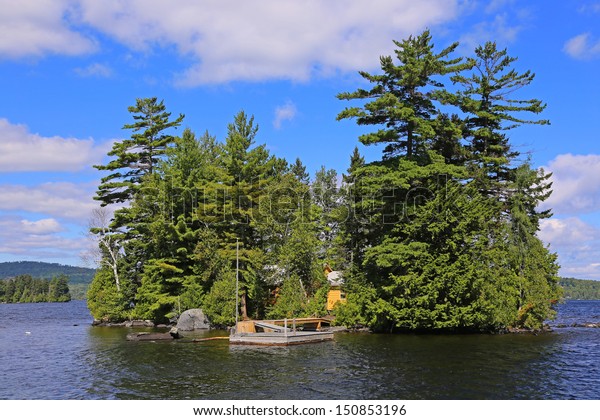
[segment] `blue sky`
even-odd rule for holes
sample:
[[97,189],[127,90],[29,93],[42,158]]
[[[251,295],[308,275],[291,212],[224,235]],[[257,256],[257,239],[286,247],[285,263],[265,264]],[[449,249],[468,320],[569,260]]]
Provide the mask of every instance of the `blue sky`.
[[132,121],[127,109],[139,97],[158,96],[173,114],[185,113],[184,125],[199,134],[207,130],[221,141],[234,114],[241,110],[253,115],[260,127],[258,139],[275,154],[292,161],[299,156],[312,174],[323,165],[344,173],[353,148],[357,145],[370,161],[379,158],[379,149],[360,146],[356,139],[364,130],[350,121],[336,121],[336,116],[347,104],[336,99],[335,94],[362,86],[358,70],[377,71],[380,55],[391,55],[393,42],[429,28],[439,49],[460,40],[459,53],[468,54],[479,44],[492,39],[518,59],[516,68],[536,72],[535,82],[522,93],[524,97],[536,97],[549,104],[543,116],[552,121],[550,126],[523,127],[511,133],[512,144],[523,153],[531,153],[533,164],[553,172],[554,193],[547,204],[554,209],[554,218],[544,221],[539,235],[559,256],[561,275],[600,280],[600,60],[600,0],[533,1],[414,0],[304,0],[220,1],[96,0],[0,0],[0,227],[0,261],[33,260],[82,265],[80,255],[89,245],[84,237],[94,204],[92,199],[101,174],[91,166],[103,161],[113,141],[130,136],[121,126]]

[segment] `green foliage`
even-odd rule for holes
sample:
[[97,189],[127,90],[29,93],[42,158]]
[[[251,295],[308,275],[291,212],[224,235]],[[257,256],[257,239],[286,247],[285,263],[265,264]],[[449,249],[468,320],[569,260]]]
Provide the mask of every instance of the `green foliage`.
[[506,132],[523,124],[549,124],[548,120],[527,120],[523,118],[527,113],[540,114],[547,106],[537,99],[524,100],[515,97],[515,92],[532,83],[535,76],[530,70],[520,74],[511,66],[517,59],[508,55],[506,50],[498,50],[495,42],[487,42],[475,49],[475,57],[471,59],[473,73],[466,75],[461,73],[453,76],[452,81],[461,86],[461,90],[453,94],[442,92],[438,95],[444,103],[449,103],[456,106],[467,115],[462,125],[465,137],[468,141],[466,148],[467,154],[466,163],[472,175],[477,181],[480,189],[488,194],[497,195],[499,186],[510,179],[512,170],[510,164],[520,154],[511,147]]
[[[361,284],[350,285],[347,289],[347,303],[336,305],[334,312],[336,324],[348,327],[382,329],[377,327],[380,323],[377,314],[378,310],[382,310],[386,305],[384,301],[378,298],[376,289],[372,286],[361,282]],[[385,323],[385,317],[381,320]]]
[[[184,130],[182,137],[173,139],[173,145],[165,148],[163,156],[152,163],[152,169],[134,181],[135,191],[128,206],[117,211],[108,231],[95,228],[95,233],[114,239],[116,253],[104,252],[104,265],[113,269],[112,277],[118,294],[123,294],[122,300],[133,303],[136,308],[127,315],[165,322],[189,308],[208,305],[215,325],[231,325],[229,301],[223,297],[224,279],[239,266],[240,312],[241,318],[264,316],[273,283],[265,269],[270,264],[279,264],[298,277],[311,295],[322,284],[314,280],[322,276],[321,265],[316,256],[318,244],[312,222],[310,198],[303,165],[298,160],[296,167],[289,168],[285,161],[272,156],[264,146],[254,144],[259,129],[251,117],[240,111],[229,126],[226,141],[220,144],[207,133],[198,139],[190,129]],[[95,288],[88,296],[96,302],[101,298]],[[110,314],[119,312],[109,308]]]
[[169,122],[171,114],[167,112],[163,101],[159,101],[155,98],[136,99],[136,105],[127,108],[135,120],[134,124],[126,124],[123,128],[133,131],[131,138],[114,143],[113,148],[107,155],[116,157],[106,165],[95,165],[96,169],[111,171],[109,175],[103,178],[95,198],[105,205],[125,202],[133,197],[146,174],[152,174],[160,156],[164,155],[170,143],[174,141],[173,137],[163,132],[168,129],[179,126],[185,116],[181,115],[176,119]]
[[87,298],[87,292],[89,288],[89,284],[85,284],[77,283],[75,284],[69,284],[69,289],[71,296],[72,300],[86,300]]
[[309,317],[322,317],[328,315],[327,310],[327,299],[330,286],[327,281],[322,281],[321,286],[317,288],[312,296],[309,296],[306,305],[304,309],[304,316]]
[[92,230],[101,241],[103,264],[88,294],[94,316],[106,319],[136,317],[166,322],[188,308],[201,306],[215,327],[233,325],[237,298],[240,318],[324,316],[329,285],[322,272],[325,263],[345,273],[347,302],[334,308],[337,324],[367,327],[377,331],[494,331],[515,328],[537,329],[554,314],[553,306],[561,297],[555,257],[536,237],[541,220],[551,216],[550,211],[537,211],[550,194],[549,175],[531,168],[529,164],[515,165],[518,155],[510,143],[509,130],[525,123],[543,125],[548,121],[526,119],[527,114],[538,114],[546,107],[540,100],[522,100],[513,93],[534,81],[532,72],[518,73],[513,67],[516,60],[490,42],[476,49],[473,57],[455,57],[457,42],[437,52],[429,31],[395,43],[394,56],[381,57],[381,74],[359,73],[372,87],[338,95],[341,100],[358,100],[359,106],[343,109],[337,119],[355,119],[359,125],[373,126],[374,131],[358,137],[363,145],[380,145],[384,151],[380,161],[366,162],[356,147],[341,181],[336,171],[321,166],[312,183],[300,158],[290,165],[256,142],[260,131],[253,117],[242,111],[235,115],[223,143],[206,133],[199,138],[188,128],[179,139],[168,135],[167,130],[179,126],[183,117],[173,120],[157,98],[139,99],[131,110],[135,122],[123,128],[134,131],[131,139],[117,143],[109,155],[116,159],[98,168],[112,173],[102,181],[96,198],[104,204],[125,203],[106,229],[100,225]]
[[[519,74],[509,67],[515,60],[489,42],[475,51],[475,58],[448,59],[456,44],[435,54],[429,31],[396,43],[396,65],[389,56],[381,59],[382,75],[360,74],[375,86],[371,89],[341,94],[338,98],[367,100],[361,107],[347,108],[337,118],[355,118],[359,125],[377,125],[377,131],[359,137],[363,145],[385,143],[381,161],[364,164],[355,155],[348,176],[352,186],[345,193],[354,219],[343,224],[342,236],[358,270],[365,273],[362,282],[353,286],[359,296],[350,292],[347,304],[337,310],[341,323],[357,322],[377,330],[501,330],[509,328],[540,328],[544,320],[554,316],[552,306],[560,296],[556,275],[556,256],[550,253],[536,237],[540,219],[551,216],[549,212],[537,212],[537,206],[550,195],[547,175],[525,166],[515,167],[511,165],[518,153],[512,150],[505,131],[525,123],[544,124],[548,121],[525,121],[519,114],[541,112],[545,106],[538,100],[513,99],[510,94],[533,81],[533,73]],[[452,93],[443,86],[448,78],[463,89]],[[454,105],[463,116],[446,114]]]
[[561,278],[559,282],[560,286],[564,289],[564,299],[583,300],[600,300],[600,281],[592,280],[584,280],[572,278]]
[[228,270],[220,275],[214,282],[208,293],[204,297],[202,305],[202,309],[210,321],[212,326],[217,328],[231,326],[235,324],[236,294],[235,296],[236,286],[235,272]]
[[98,270],[88,290],[87,299],[87,305],[94,319],[104,321],[111,321],[116,322],[126,320],[131,318],[131,301],[124,295],[122,291],[117,290],[113,275],[111,270],[105,267]]
[[399,63],[395,64],[391,56],[381,56],[380,63],[383,74],[373,75],[366,72],[360,72],[361,76],[373,85],[371,90],[359,89],[352,93],[343,93],[338,95],[338,99],[371,99],[364,107],[355,107],[347,108],[338,115],[338,119],[355,118],[358,125],[374,125],[382,128],[375,132],[362,135],[358,138],[364,145],[384,144],[384,158],[390,158],[405,152],[408,159],[426,152],[426,145],[435,135],[433,115],[438,112],[434,104],[438,91],[444,87],[439,78],[444,75],[462,70],[469,66],[460,58],[448,58],[459,44],[453,44],[436,54],[429,30],[419,35],[402,41],[393,41],[397,48],[394,52]]
[[68,283],[68,277],[64,275],[54,277],[50,280],[42,278],[36,278],[28,274],[22,274],[12,278],[0,280],[0,302],[9,303],[28,303],[51,302],[67,302],[71,300]]
[[300,317],[304,315],[304,310],[307,304],[308,297],[302,284],[298,276],[293,275],[284,280],[277,297],[275,304],[267,311],[267,317],[271,319],[278,319]]
[[66,302],[71,300],[71,296],[69,291],[69,287],[68,283],[69,279],[66,275],[61,275],[50,280],[48,290],[48,300],[52,302]]

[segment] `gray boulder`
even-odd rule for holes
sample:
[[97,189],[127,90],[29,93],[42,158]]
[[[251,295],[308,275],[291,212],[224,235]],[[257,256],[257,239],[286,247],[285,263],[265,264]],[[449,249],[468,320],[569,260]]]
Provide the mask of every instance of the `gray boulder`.
[[206,329],[210,329],[210,324],[208,319],[201,309],[191,309],[182,313],[179,317],[176,327],[178,330],[185,331],[189,331]]

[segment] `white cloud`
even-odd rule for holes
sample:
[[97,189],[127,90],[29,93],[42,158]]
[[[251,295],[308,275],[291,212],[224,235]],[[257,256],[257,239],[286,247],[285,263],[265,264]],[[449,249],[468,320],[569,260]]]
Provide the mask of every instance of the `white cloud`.
[[574,248],[587,247],[586,243],[599,238],[600,230],[589,224],[584,222],[578,218],[572,217],[563,219],[555,218],[547,219],[540,221],[540,231],[537,236],[545,243],[558,247]]
[[41,235],[60,232],[62,228],[57,220],[52,218],[48,218],[35,221],[26,220],[24,219],[20,221],[23,232],[36,235]]
[[[98,33],[98,39],[109,38],[135,51],[150,53],[156,48],[173,49],[191,62],[188,68],[182,69],[176,80],[177,85],[186,86],[227,82],[232,80],[255,81],[273,79],[304,81],[316,75],[327,75],[335,72],[374,68],[381,54],[390,54],[393,49],[392,39],[398,40],[427,28],[450,21],[458,15],[461,2],[457,0],[379,0],[368,4],[361,0],[313,0],[291,1],[272,0],[252,1],[226,0],[178,0],[176,7],[162,0],[24,0],[20,1],[0,0],[0,57],[14,58],[52,54],[82,55],[98,49],[98,42],[90,38],[89,33]],[[110,69],[96,66],[79,69],[79,73],[105,76]]]
[[74,3],[70,0],[0,0],[0,58],[19,58],[29,56],[41,56],[49,53],[53,54],[76,55],[92,52],[96,49],[96,43],[70,27],[69,22],[69,7]]
[[[562,269],[560,275],[563,277],[570,277],[582,279],[600,280],[600,263],[589,263],[583,264],[579,264]],[[596,260],[600,262],[600,259]]]
[[381,0],[367,4],[359,0],[315,0],[293,1],[265,0],[257,2],[230,0],[179,0],[176,7],[167,2],[156,0],[106,1],[80,0],[76,16],[78,21],[96,29],[135,50],[148,51],[157,46],[175,46],[179,53],[190,58],[193,64],[179,75],[178,84],[188,86],[237,80],[253,81],[271,79],[306,80],[313,76],[338,71],[351,71],[373,67],[381,54],[389,54],[393,48],[392,39],[402,39],[408,35],[454,18],[458,12],[458,1],[434,0]]
[[0,215],[0,254],[5,254],[15,258],[23,258],[41,260],[56,258],[62,259],[69,258],[75,260],[85,245],[85,239],[79,237],[71,238],[60,235],[63,229],[56,220],[46,219],[35,221],[23,220],[14,215]]
[[591,59],[600,56],[600,40],[593,39],[590,33],[583,33],[572,38],[567,41],[564,46],[563,51],[575,59]]
[[[600,280],[600,227],[597,222],[600,205],[600,155],[578,155],[566,154],[558,156],[543,169],[552,173],[553,192],[549,199],[543,204],[543,208],[551,208],[556,217],[541,221],[538,236],[545,243],[549,244],[552,251],[557,253],[559,263],[561,267],[560,272],[561,276],[594,279]],[[588,221],[584,221],[578,216],[585,215]]]
[[580,13],[587,14],[591,12],[592,13],[600,13],[600,3],[591,3],[593,4],[588,4],[580,6],[578,10]]
[[579,155],[565,154],[558,156],[548,164],[545,170],[552,173],[552,186],[553,192],[549,199],[544,204],[544,208],[552,208],[556,214],[582,214],[600,211],[600,177],[600,155]]
[[108,78],[113,75],[113,71],[111,67],[100,63],[93,63],[86,67],[82,68],[77,68],[74,70],[76,74],[82,77],[93,77]]
[[505,9],[507,7],[511,5],[516,1],[514,0],[493,0],[489,1],[485,8],[485,12],[489,14],[497,12],[499,10]]
[[93,208],[99,205],[92,200],[93,192],[91,188],[71,183],[46,183],[35,186],[11,185],[0,185],[0,210],[14,212],[26,212],[40,214],[61,220],[65,219],[85,224],[91,214]]
[[541,221],[538,236],[544,243],[549,244],[550,250],[558,254],[558,262],[561,267],[559,272],[561,276],[600,280],[600,229],[575,217],[561,219],[554,218]]
[[460,42],[461,45],[471,51],[476,47],[490,40],[494,40],[498,43],[500,48],[504,45],[515,41],[519,33],[524,29],[525,25],[524,21],[527,19],[527,14],[524,10],[515,14],[507,12],[495,15],[493,20],[481,22],[475,25],[471,31],[461,37]]
[[89,168],[95,163],[99,162],[109,149],[109,143],[97,146],[92,139],[84,140],[72,138],[52,137],[45,137],[30,132],[26,126],[12,124],[7,120],[0,117],[0,172],[49,171],[76,171]]
[[279,106],[275,109],[275,117],[273,122],[273,126],[277,129],[280,129],[283,122],[292,120],[296,117],[297,113],[297,109],[294,103],[288,100],[285,105]]

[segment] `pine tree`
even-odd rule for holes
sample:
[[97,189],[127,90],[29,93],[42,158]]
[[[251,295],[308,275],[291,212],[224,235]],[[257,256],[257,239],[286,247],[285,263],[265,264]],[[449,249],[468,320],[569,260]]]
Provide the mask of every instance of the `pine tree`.
[[48,294],[48,301],[55,302],[67,302],[71,300],[71,297],[69,289],[68,282],[69,278],[63,274],[52,278],[49,283]]
[[144,249],[146,259],[136,295],[136,313],[138,317],[165,321],[174,317],[183,311],[200,306],[204,295],[211,286],[204,283],[203,272],[198,271],[196,265],[196,249],[207,228],[206,223],[196,216],[203,185],[212,180],[217,173],[216,162],[220,155],[215,139],[207,133],[197,140],[192,130],[186,129],[181,138],[177,138],[174,146],[167,151],[167,159],[157,164],[155,173],[147,178],[141,193],[137,195],[131,210],[147,214]]
[[358,125],[381,125],[385,127],[373,133],[361,135],[358,139],[365,145],[384,144],[384,159],[404,154],[409,158],[423,155],[426,150],[426,143],[435,137],[433,122],[438,112],[434,102],[438,90],[443,88],[443,84],[435,78],[465,69],[469,65],[464,63],[462,58],[448,58],[459,44],[455,43],[436,54],[429,30],[419,35],[402,41],[393,41],[397,48],[395,52],[399,64],[395,64],[391,56],[383,56],[380,60],[382,75],[372,75],[361,70],[360,75],[374,86],[369,90],[359,89],[352,93],[343,93],[338,95],[338,99],[369,99],[368,104],[363,107],[347,108],[338,115],[337,119],[355,118]]
[[177,119],[170,121],[171,113],[167,112],[164,103],[154,98],[136,99],[136,105],[127,108],[136,122],[124,125],[123,129],[133,130],[131,138],[114,143],[113,149],[107,154],[116,158],[105,165],[94,165],[96,169],[111,171],[112,173],[102,179],[95,199],[101,201],[103,206],[116,203],[122,203],[132,199],[144,176],[152,173],[160,157],[164,155],[169,145],[174,140],[172,136],[165,133],[165,130],[179,126],[184,118],[182,113]]
[[[228,125],[228,134],[223,145],[218,165],[222,170],[219,178],[205,186],[203,205],[198,217],[216,230],[220,243],[220,253],[228,262],[231,269],[236,268],[236,259],[239,255],[241,302],[240,306],[241,316],[246,319],[252,311],[255,316],[264,310],[262,299],[266,292],[265,285],[261,280],[259,273],[265,263],[265,239],[259,227],[273,216],[266,205],[270,203],[269,189],[272,183],[283,175],[289,169],[286,162],[271,155],[264,145],[255,145],[258,127],[254,122],[254,118],[242,111],[235,115],[233,122]],[[239,242],[239,254],[235,250]]]
[[457,74],[451,79],[462,88],[457,94],[441,95],[445,102],[455,104],[467,116],[464,127],[468,153],[467,163],[472,177],[479,183],[481,191],[493,195],[499,194],[503,184],[511,178],[511,164],[519,154],[511,147],[507,132],[523,124],[534,124],[545,125],[550,123],[546,120],[531,120],[523,118],[527,114],[540,114],[547,106],[538,99],[515,99],[515,92],[531,84],[535,76],[530,70],[520,74],[512,66],[517,59],[508,55],[506,49],[498,50],[495,42],[488,42],[475,49],[475,57],[472,61],[473,69],[472,75]]
[[556,255],[550,253],[537,236],[540,220],[551,216],[550,210],[538,211],[539,206],[550,194],[549,176],[542,171],[533,170],[527,162],[514,170],[514,178],[510,183],[510,191],[507,206],[507,236],[506,240],[510,257],[510,264],[517,294],[517,319],[511,324],[518,327],[541,328],[543,321],[553,316],[554,312],[552,306],[560,297],[557,274]]
[[318,236],[321,243],[321,255],[323,259],[331,264],[335,258],[334,241],[339,232],[340,220],[340,208],[342,204],[340,189],[338,186],[338,179],[337,172],[333,169],[327,169],[323,166],[315,173],[315,178],[311,186],[312,200],[318,213]]
[[[512,100],[510,93],[530,83],[534,77],[529,71],[521,75],[508,67],[514,60],[490,43],[476,51],[476,59],[445,60],[456,44],[436,55],[428,32],[397,44],[400,64],[395,66],[388,56],[381,59],[384,74],[377,76],[360,73],[376,86],[371,90],[339,95],[340,99],[372,99],[361,108],[347,108],[337,118],[356,118],[358,124],[384,125],[385,129],[359,137],[363,144],[385,144],[383,159],[351,170],[353,213],[362,224],[345,223],[345,235],[352,230],[359,262],[351,276],[359,280],[353,283],[348,306],[338,311],[344,322],[366,322],[374,329],[498,330],[518,326],[539,328],[544,319],[552,314],[551,302],[557,298],[555,257],[547,251],[535,236],[541,218],[550,216],[535,209],[549,194],[546,175],[525,168],[517,169],[511,165],[517,154],[512,149],[505,131],[524,123],[547,124],[545,120],[529,121],[521,118],[523,113],[539,113],[545,107],[539,100]],[[450,92],[431,76],[449,75],[457,72],[450,78],[464,89],[458,92]],[[466,117],[442,113],[436,105],[457,106]],[[474,68],[472,76],[463,75],[470,68]]]
[[365,222],[361,219],[363,212],[361,209],[362,199],[359,186],[361,181],[357,171],[365,165],[365,159],[360,153],[358,147],[354,147],[353,153],[350,157],[350,163],[346,174],[342,175],[343,181],[341,190],[342,210],[340,224],[341,226],[339,234],[336,239],[338,241],[340,249],[346,250],[341,252],[342,256],[345,260],[344,268],[349,268],[353,270],[362,264],[362,251],[364,247],[361,241],[364,236],[364,232]]
[[290,170],[293,175],[302,183],[308,185],[310,182],[310,176],[306,170],[306,167],[299,158],[296,158],[295,162],[291,165]]

